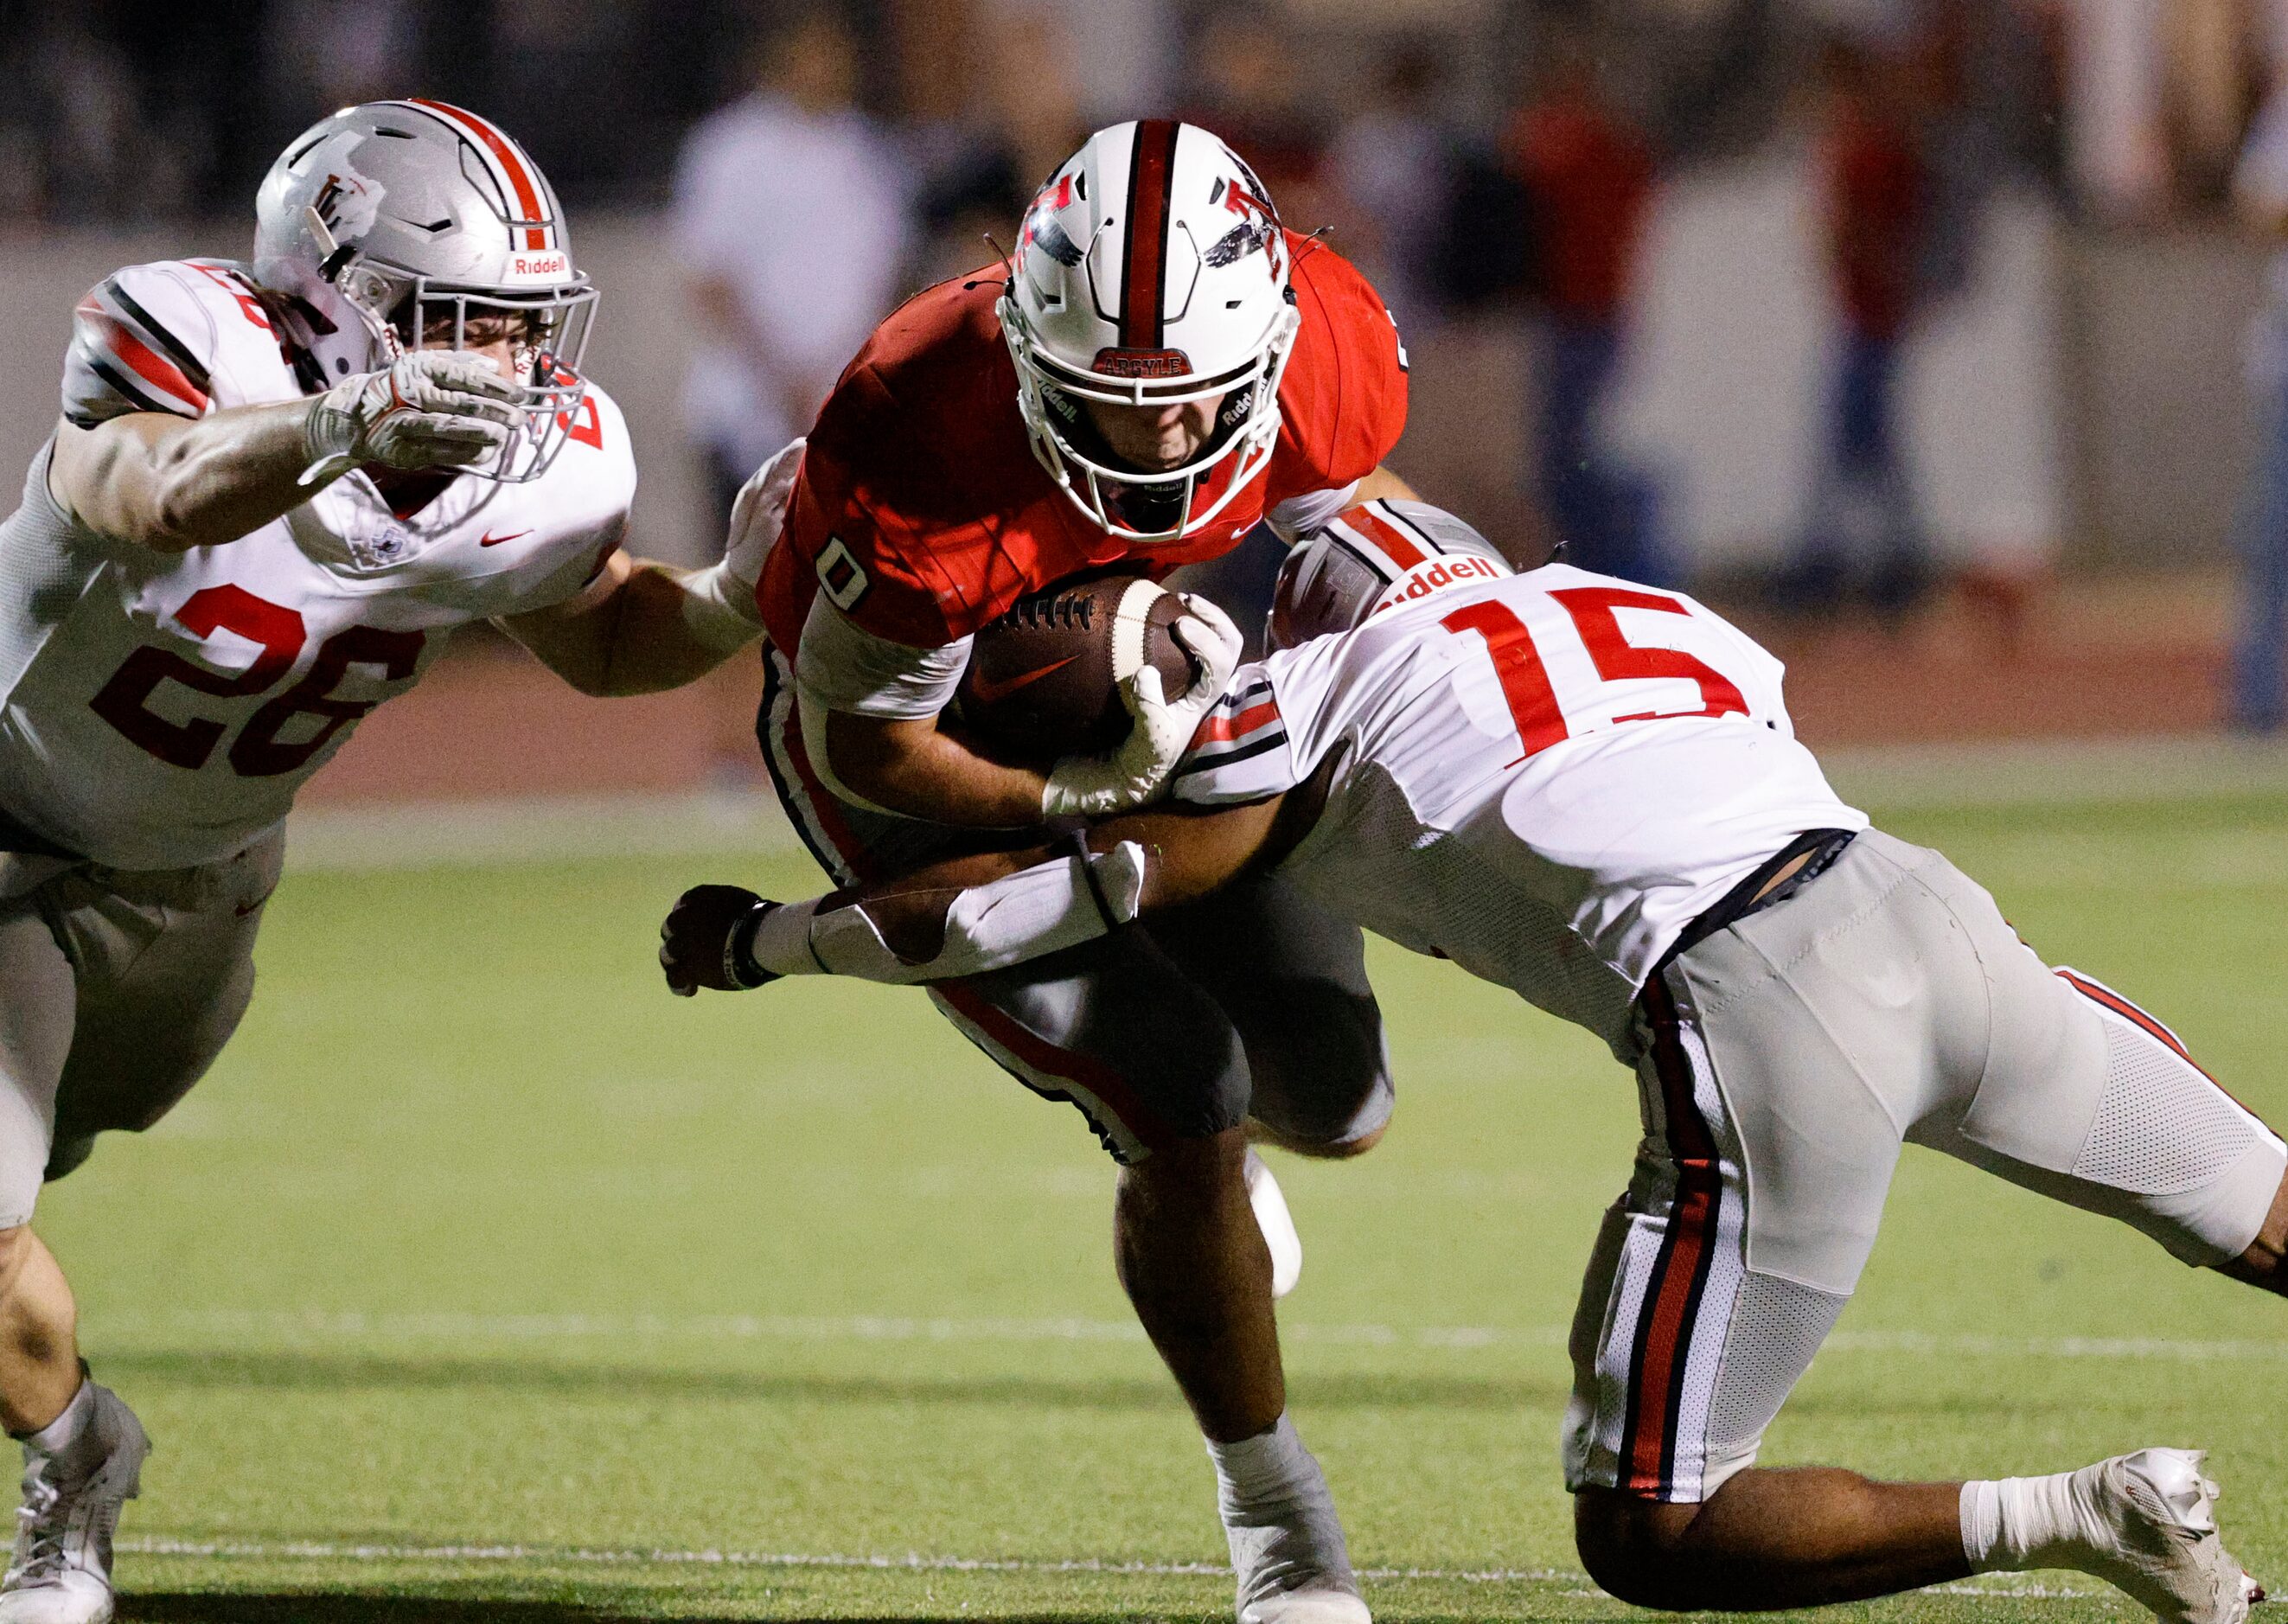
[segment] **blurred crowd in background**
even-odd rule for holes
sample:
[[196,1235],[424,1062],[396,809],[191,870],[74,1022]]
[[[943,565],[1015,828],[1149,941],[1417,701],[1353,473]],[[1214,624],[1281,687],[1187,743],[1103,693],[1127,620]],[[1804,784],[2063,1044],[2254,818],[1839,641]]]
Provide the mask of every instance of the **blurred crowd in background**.
[[[668,210],[705,347],[686,388],[686,422],[719,494],[806,422],[870,327],[908,291],[987,261],[1049,169],[1097,123],[1171,112],[1212,126],[1255,165],[1291,227],[1321,228],[1370,271],[1410,337],[1491,308],[1525,314],[1538,334],[1525,487],[1576,562],[1656,582],[1689,575],[1652,474],[1614,450],[1600,425],[1634,330],[1645,219],[1661,189],[1710,166],[1783,146],[1810,153],[1831,345],[1817,387],[1818,449],[1792,534],[1764,587],[1778,607],[1817,612],[1849,599],[1893,615],[1921,600],[1935,568],[1897,423],[1902,346],[1972,278],[1982,213],[2002,188],[2038,196],[2057,219],[2113,233],[2225,218],[2236,192],[2252,212],[2288,215],[2288,126],[2268,138],[2284,155],[2267,170],[2264,108],[2288,68],[2288,0],[301,0],[194,8],[153,0],[0,1],[0,228],[242,217],[268,157],[331,107],[419,89],[497,117],[531,150],[573,210]],[[2271,501],[2283,537],[2269,587],[2288,614],[2288,408],[2255,503]],[[2244,715],[2278,720],[2278,670],[2252,675]]]
[[1169,107],[1220,115],[1290,190],[1289,214],[1339,219],[1347,208],[1393,226],[1394,154],[1369,152],[1365,132],[1403,134],[1414,163],[1454,164],[1496,151],[1520,104],[1546,92],[1542,68],[1577,48],[1664,165],[1698,162],[1772,139],[1805,114],[1804,92],[1821,53],[1842,40],[1879,58],[1889,96],[1926,125],[1930,160],[1944,171],[1999,158],[2043,175],[2073,207],[2106,220],[2151,219],[2221,200],[2243,133],[2274,76],[2288,22],[2281,0],[1301,0],[1252,6],[1214,0],[301,0],[187,8],[164,0],[4,0],[0,60],[12,92],[0,109],[0,222],[148,219],[237,210],[268,154],[322,111],[413,85],[481,108],[519,132],[574,205],[657,203],[672,184],[667,154],[694,123],[754,90],[772,41],[816,17],[838,21],[861,44],[852,101],[918,181],[912,202],[935,227],[956,224],[965,206],[998,207],[1073,127]]

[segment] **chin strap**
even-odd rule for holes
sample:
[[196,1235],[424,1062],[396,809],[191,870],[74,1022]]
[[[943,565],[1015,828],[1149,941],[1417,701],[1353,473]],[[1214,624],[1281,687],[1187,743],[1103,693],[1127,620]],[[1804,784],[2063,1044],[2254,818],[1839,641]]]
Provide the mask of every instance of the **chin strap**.
[[1148,867],[1142,846],[1126,840],[1106,854],[1056,859],[988,883],[957,891],[946,910],[942,942],[936,954],[922,962],[902,959],[891,948],[863,903],[821,912],[822,898],[771,908],[755,922],[748,951],[756,967],[770,975],[833,974],[898,985],[948,980],[981,974],[1100,938],[1137,917]]

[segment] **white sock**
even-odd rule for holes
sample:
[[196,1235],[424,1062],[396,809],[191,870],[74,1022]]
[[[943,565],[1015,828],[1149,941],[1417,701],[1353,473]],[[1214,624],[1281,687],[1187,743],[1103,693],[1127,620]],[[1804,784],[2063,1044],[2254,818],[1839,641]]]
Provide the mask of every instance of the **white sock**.
[[60,1462],[70,1463],[75,1456],[96,1443],[92,1424],[95,1411],[94,1385],[83,1376],[75,1397],[56,1419],[36,1433],[17,1436],[28,1448]]
[[1960,1514],[1964,1551],[1974,1572],[2081,1567],[2091,1543],[2094,1517],[2085,1514],[2083,1504],[2094,1485],[2075,1481],[2097,1472],[2098,1467],[2041,1477],[1965,1482],[1961,1492]]
[[1283,1412],[1275,1425],[1267,1432],[1229,1445],[1205,1439],[1205,1445],[1217,1474],[1219,1503],[1227,1522],[1233,1515],[1251,1508],[1293,1501],[1299,1494],[1323,1489],[1323,1480],[1316,1461],[1303,1445],[1291,1421]]

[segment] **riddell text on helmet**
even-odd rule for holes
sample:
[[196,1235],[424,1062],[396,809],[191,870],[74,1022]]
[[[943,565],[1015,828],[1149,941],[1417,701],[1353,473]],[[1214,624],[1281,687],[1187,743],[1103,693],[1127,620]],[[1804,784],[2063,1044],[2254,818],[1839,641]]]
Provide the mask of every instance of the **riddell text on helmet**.
[[1446,586],[1475,579],[1494,580],[1504,578],[1501,572],[1489,561],[1465,556],[1445,559],[1417,567],[1379,599],[1371,613],[1378,614],[1399,604],[1426,597]]

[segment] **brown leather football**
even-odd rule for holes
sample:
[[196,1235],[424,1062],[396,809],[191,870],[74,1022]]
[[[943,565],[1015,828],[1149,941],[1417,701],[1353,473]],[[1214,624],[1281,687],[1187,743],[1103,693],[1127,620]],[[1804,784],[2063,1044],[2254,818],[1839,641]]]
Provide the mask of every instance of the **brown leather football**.
[[976,633],[957,695],[959,720],[985,740],[1027,760],[1046,761],[1067,753],[1109,751],[1127,735],[1132,720],[1116,689],[1119,679],[1148,661],[1159,669],[1167,697],[1180,697],[1197,677],[1196,664],[1173,636],[1172,627],[1185,613],[1180,599],[1133,569],[1068,578],[1027,596]]

